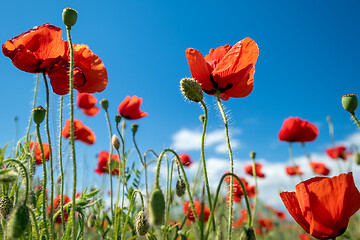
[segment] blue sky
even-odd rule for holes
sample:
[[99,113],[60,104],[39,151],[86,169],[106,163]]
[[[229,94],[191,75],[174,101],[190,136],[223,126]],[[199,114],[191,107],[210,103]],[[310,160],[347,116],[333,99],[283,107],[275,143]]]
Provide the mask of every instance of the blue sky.
[[[321,131],[316,141],[307,145],[309,152],[320,154],[330,145],[326,116],[333,116],[336,140],[343,141],[358,131],[341,105],[341,96],[348,93],[359,93],[359,80],[360,30],[358,26],[360,5],[359,1],[256,1],[155,1],[136,0],[132,1],[87,1],[85,5],[82,1],[17,1],[16,7],[8,1],[2,4],[3,11],[0,18],[3,24],[0,33],[1,43],[37,25],[49,23],[65,29],[61,19],[63,7],[72,7],[79,12],[77,24],[73,27],[72,36],[74,42],[87,44],[103,61],[108,71],[109,83],[104,92],[95,94],[98,99],[109,98],[111,119],[117,112],[117,106],[128,94],[143,97],[142,109],[150,114],[137,122],[140,126],[137,136],[138,144],[142,151],[152,148],[158,152],[167,147],[175,145],[177,134],[186,131],[196,133],[202,129],[198,117],[203,112],[197,104],[185,101],[179,90],[180,78],[191,76],[185,55],[186,48],[196,48],[205,56],[211,48],[228,44],[232,45],[248,36],[257,42],[260,52],[256,68],[253,92],[246,98],[230,100],[224,103],[230,118],[233,140],[238,144],[234,151],[235,159],[248,159],[248,151],[255,150],[259,157],[271,163],[288,161],[288,145],[279,141],[277,135],[284,119],[290,116],[297,116],[315,123]],[[25,133],[31,106],[35,76],[16,69],[8,58],[3,56],[0,60],[3,87],[0,89],[2,116],[0,120],[1,132],[0,147],[14,139],[15,132],[14,117],[19,116],[19,137]],[[91,119],[78,112],[79,118],[96,132],[97,140],[95,145],[85,148],[90,177],[96,165],[95,153],[108,149],[108,131],[103,111]],[[224,127],[214,97],[206,95],[205,100],[210,111],[209,132],[216,132]],[[226,159],[226,152],[216,151],[217,145],[211,145],[206,149],[207,157]],[[41,80],[38,104],[45,106],[45,94]],[[189,150],[195,161],[200,157],[199,150]],[[295,146],[294,153],[297,157],[302,155],[301,147]],[[58,106],[58,96],[53,94],[53,107]],[[79,144],[78,159],[82,158],[83,145]],[[129,149],[133,145],[128,141]],[[136,158],[135,152],[131,155]]]

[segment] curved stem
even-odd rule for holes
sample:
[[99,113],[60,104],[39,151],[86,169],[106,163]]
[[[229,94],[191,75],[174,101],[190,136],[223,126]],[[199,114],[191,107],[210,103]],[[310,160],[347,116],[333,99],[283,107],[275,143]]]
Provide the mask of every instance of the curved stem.
[[[40,76],[39,78],[39,73],[37,73],[35,88],[34,93],[32,109],[35,108],[36,102],[36,100],[38,89],[39,80]],[[26,142],[29,142],[29,134],[32,122],[32,114],[31,114],[27,130],[26,135]]]
[[360,125],[359,121],[356,116],[354,112],[351,112],[350,114],[353,119],[358,127],[360,131]]
[[35,226],[35,229],[36,239],[40,239],[39,232],[39,230],[37,222],[36,216],[32,209],[30,208],[28,208],[30,214],[32,218],[34,226]]
[[45,233],[48,239],[49,239],[49,234],[47,226],[46,209],[46,191],[47,173],[46,169],[45,156],[43,146],[41,138],[40,129],[40,125],[38,124],[36,124],[36,128],[38,140],[40,145],[42,155],[43,171],[43,186],[42,191],[43,189],[42,196],[42,203],[43,209],[42,209],[44,225]]
[[24,205],[26,205],[28,197],[29,185],[29,179],[27,171],[24,165],[19,161],[15,159],[8,159],[3,162],[3,163],[12,162],[17,164],[21,167],[23,172],[24,172],[26,183],[25,182],[26,187],[24,203]]
[[74,202],[74,206],[73,204],[71,211],[72,221],[72,235],[73,239],[76,239],[76,223],[75,219],[76,219],[75,213],[76,205],[74,199],[76,199],[76,156],[75,152],[74,133],[74,106],[73,93],[74,83],[73,79],[74,61],[74,52],[70,32],[71,27],[66,27],[67,32],[67,36],[70,49],[69,76],[69,82],[70,104],[70,136],[71,148],[73,164],[73,185],[72,198]]
[[60,105],[59,124],[59,161],[61,180],[60,201],[61,215],[62,222],[63,232],[65,232],[65,222],[63,204],[64,182],[64,174],[62,162],[62,135],[63,117],[63,95],[61,95],[60,100]]

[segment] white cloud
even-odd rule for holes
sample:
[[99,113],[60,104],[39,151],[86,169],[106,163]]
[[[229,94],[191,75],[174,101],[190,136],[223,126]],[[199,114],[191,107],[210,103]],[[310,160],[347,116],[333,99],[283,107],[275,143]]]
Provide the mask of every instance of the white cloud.
[[346,147],[350,147],[352,145],[358,145],[356,146],[360,145],[360,132],[357,132],[347,137],[345,140],[338,142],[339,145],[345,145]]

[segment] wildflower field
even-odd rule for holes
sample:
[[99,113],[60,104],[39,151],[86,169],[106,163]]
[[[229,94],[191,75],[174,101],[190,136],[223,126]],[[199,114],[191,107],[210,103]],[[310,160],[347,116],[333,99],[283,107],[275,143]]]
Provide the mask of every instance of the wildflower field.
[[[116,39],[97,33],[97,40],[88,45],[85,38],[76,34],[83,13],[72,8],[65,8],[54,13],[63,22],[58,26],[45,22],[30,28],[23,22],[23,31],[10,36],[2,44],[3,57],[10,65],[5,71],[16,71],[17,76],[34,79],[34,91],[26,89],[31,99],[31,109],[19,115],[27,120],[22,122],[15,116],[15,139],[3,134],[6,143],[0,147],[0,235],[2,239],[224,239],[252,240],[257,239],[360,239],[360,193],[358,189],[360,163],[359,136],[360,124],[356,114],[358,103],[355,91],[345,92],[337,98],[336,119],[329,115],[321,116],[323,122],[313,122],[298,116],[321,108],[332,109],[317,96],[309,96],[302,86],[290,90],[286,98],[273,94],[279,104],[270,108],[259,109],[259,115],[264,116],[269,112],[292,104],[291,95],[303,90],[304,99],[312,98],[312,102],[303,107],[295,107],[277,123],[278,128],[269,130],[272,119],[260,119],[262,128],[247,126],[255,140],[238,142],[234,136],[243,134],[236,124],[257,121],[252,118],[234,121],[232,112],[240,113],[245,117],[247,113],[230,102],[245,100],[254,91],[261,54],[268,54],[269,48],[262,49],[263,41],[249,36],[204,50],[202,45],[183,48],[183,61],[187,63],[188,72],[177,79],[168,79],[170,85],[175,86],[184,106],[195,109],[198,115],[190,116],[194,112],[175,105],[159,105],[149,110],[140,93],[149,93],[163,104],[170,103],[168,85],[162,86],[155,76],[149,76],[150,83],[138,82],[137,75],[161,53],[153,52],[154,59],[142,59],[140,43],[128,60],[136,59],[137,67],[120,70],[121,74],[135,79],[112,79],[110,72],[116,72],[117,64],[106,62],[91,46],[112,44],[117,59]],[[159,138],[163,137],[163,129],[179,128],[169,115],[178,108],[183,126],[189,123],[187,119],[196,119],[198,127],[194,133],[184,127],[173,135],[173,141],[159,148]],[[128,94],[126,88],[119,89],[106,96],[111,81],[125,81],[140,92]],[[272,135],[268,155],[265,150],[250,146],[251,151],[245,151],[247,145],[262,143],[270,131]],[[324,130],[327,143],[315,149],[312,144],[320,137],[320,131]],[[346,141],[335,138],[336,127],[352,135]],[[335,122],[339,115],[345,119],[341,124],[351,127],[345,131]],[[264,161],[263,155],[285,159],[281,162]],[[286,157],[275,151],[277,144],[284,146]],[[158,70],[164,74],[168,72],[164,59]],[[21,94],[11,93],[16,100],[26,102]],[[150,125],[145,122],[156,112],[158,116]],[[225,161],[208,155],[224,153]],[[21,87],[22,78],[9,83]],[[174,53],[164,47],[164,55]],[[281,68],[289,59],[275,65]],[[149,138],[143,137],[147,130],[151,133]],[[12,99],[2,99],[8,106]],[[265,97],[260,105],[267,106]],[[320,149],[324,155],[313,153]],[[355,84],[349,88],[357,88],[360,84]]]

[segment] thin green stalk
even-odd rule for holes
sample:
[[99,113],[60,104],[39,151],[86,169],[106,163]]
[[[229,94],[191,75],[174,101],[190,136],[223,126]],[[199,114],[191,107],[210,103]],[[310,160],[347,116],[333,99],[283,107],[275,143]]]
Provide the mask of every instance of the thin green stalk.
[[294,170],[296,174],[299,178],[302,182],[303,180],[300,173],[299,172],[295,163],[295,161],[293,155],[292,142],[289,142],[289,154],[291,162],[293,166]]
[[145,185],[146,187],[146,197],[148,203],[148,195],[147,178],[147,169],[145,165],[145,163],[143,159],[140,151],[135,140],[135,132],[133,132],[133,142],[136,150],[138,154],[140,160],[144,168]]
[[[333,147],[333,148],[335,152],[336,150],[335,155],[337,155],[336,143],[335,141],[334,128],[333,124],[332,119],[329,115],[327,118],[329,130],[329,133]],[[335,160],[337,164],[337,166],[340,172],[342,172],[342,168],[338,160],[339,159],[335,159]]]
[[25,182],[26,182],[25,185],[26,188],[25,195],[24,203],[22,204],[26,205],[28,197],[29,185],[29,177],[26,169],[24,165],[19,161],[15,159],[8,159],[3,162],[3,163],[12,162],[17,164],[21,167],[23,172],[24,172]]
[[28,208],[35,228],[36,239],[38,240],[40,239],[39,230],[36,217],[35,214],[31,208]]
[[360,131],[360,125],[359,121],[356,116],[354,112],[351,112],[350,114],[353,119],[358,127]]
[[198,168],[193,181],[193,186],[192,190],[193,194],[195,194],[196,188],[196,186],[198,175],[200,171],[202,165],[199,163]]
[[64,183],[64,174],[62,162],[62,137],[63,119],[63,95],[61,95],[60,100],[60,105],[59,124],[59,161],[61,180],[60,201],[61,215],[63,232],[65,232],[65,224],[63,204]]
[[42,209],[44,225],[45,233],[47,237],[48,240],[49,238],[49,234],[47,225],[46,210],[46,191],[47,173],[46,169],[45,156],[43,146],[41,138],[40,129],[40,125],[38,124],[36,124],[36,128],[38,140],[40,145],[42,155],[43,171],[43,184],[42,189],[43,193],[42,198],[42,203],[43,209]]
[[171,201],[171,189],[172,181],[173,167],[175,160],[176,159],[173,159],[171,164],[171,168],[169,171],[169,164],[167,160],[167,175],[166,194],[167,198],[166,203],[167,205],[165,213],[165,222],[163,230],[163,240],[166,240],[168,221],[170,209]]
[[[233,173],[233,157],[230,142],[228,131],[228,124],[227,120],[226,115],[223,109],[220,98],[220,91],[217,91],[217,100],[218,106],[224,121],[225,129],[226,140],[227,144],[230,162],[230,173],[234,174]],[[230,178],[230,196],[228,220],[229,221],[228,230],[228,240],[231,240],[232,238],[232,224],[233,204],[233,178]],[[246,191],[244,191],[244,195],[246,195]]]
[[256,169],[255,158],[255,154],[253,154],[252,156],[251,154],[252,164],[252,170],[254,178],[255,184],[255,200],[253,212],[252,219],[252,223],[251,227],[252,226],[254,222],[256,209],[258,201],[258,189],[257,178]]
[[[33,104],[32,109],[35,108],[37,95],[39,82],[39,73],[37,73],[36,82],[34,91]],[[29,134],[32,123],[32,113],[30,118],[26,134],[26,142],[29,142]]]
[[[72,200],[76,199],[76,156],[75,152],[74,133],[74,102],[73,98],[74,98],[73,94],[74,84],[73,78],[74,60],[74,55],[73,46],[70,34],[70,31],[71,27],[67,26],[66,28],[67,32],[67,36],[70,49],[69,78],[69,82],[70,104],[70,136],[71,148],[73,164],[73,183]],[[71,210],[72,228],[72,238],[76,240],[76,220],[75,222],[76,216],[75,212],[76,207],[75,200]]]
[[110,187],[110,204],[111,204],[110,208],[112,217],[112,223],[116,222],[114,220],[113,199],[113,194],[112,177],[112,156],[113,152],[112,139],[112,130],[110,121],[109,116],[107,109],[105,109],[105,113],[107,122],[109,129],[110,146],[110,150],[108,162],[109,173]]
[[147,163],[146,161],[146,157],[149,152],[152,152],[156,157],[157,159],[158,155],[154,150],[150,149],[151,150],[147,150],[144,154],[144,163],[145,179],[146,191],[146,195],[147,205],[149,205],[149,198],[148,191],[147,176],[146,171],[147,173],[147,169],[148,165],[152,162]]
[[[45,71],[43,71],[43,76],[45,85],[46,93],[46,119],[45,124],[49,148],[50,171],[50,182],[51,186],[50,191],[50,205],[53,206],[54,185],[53,172],[53,160],[52,153],[51,140],[49,126],[49,89],[46,77]],[[50,221],[50,239],[53,239],[54,234],[54,230],[53,221]],[[52,219],[53,213],[53,208],[50,208],[50,219]]]

